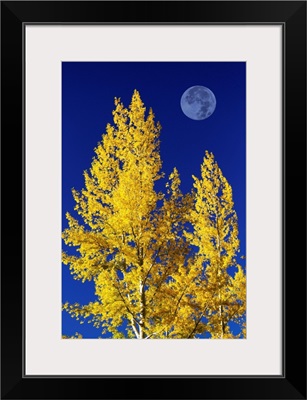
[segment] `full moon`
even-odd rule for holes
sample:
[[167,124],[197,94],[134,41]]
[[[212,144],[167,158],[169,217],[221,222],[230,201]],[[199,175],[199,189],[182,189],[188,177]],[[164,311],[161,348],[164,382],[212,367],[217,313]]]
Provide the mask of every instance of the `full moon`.
[[194,86],[187,89],[183,94],[181,98],[181,108],[184,114],[188,117],[194,120],[203,120],[211,116],[215,110],[216,106],[216,99],[214,93],[209,89],[203,86]]

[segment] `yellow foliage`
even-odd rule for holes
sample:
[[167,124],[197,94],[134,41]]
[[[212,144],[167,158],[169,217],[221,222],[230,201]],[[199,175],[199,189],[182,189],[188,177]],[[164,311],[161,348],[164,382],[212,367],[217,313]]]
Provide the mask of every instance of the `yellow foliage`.
[[[236,266],[236,255],[239,249],[237,216],[233,208],[232,189],[211,154],[207,152],[201,167],[201,179],[194,178],[194,192],[184,195],[180,189],[180,177],[176,167],[170,175],[166,187],[166,195],[155,191],[155,182],[163,177],[159,148],[160,124],[155,122],[153,111],[149,110],[148,115],[138,92],[135,89],[129,108],[125,108],[120,99],[115,98],[114,125],[108,124],[100,142],[97,146],[90,169],[84,172],[84,188],[80,191],[72,190],[76,210],[79,215],[79,221],[67,213],[68,227],[62,234],[65,245],[76,247],[78,255],[69,255],[63,252],[62,260],[70,269],[75,279],[94,281],[97,301],[84,305],[64,303],[63,308],[82,323],[87,319],[97,327],[101,327],[103,333],[110,332],[114,338],[191,338],[208,331],[213,338],[232,337],[227,323],[231,320],[240,322],[245,312],[245,274],[240,266],[233,279],[227,272],[228,266]],[[123,324],[128,325],[125,333],[122,328]]]
[[194,177],[195,199],[195,204],[191,211],[190,218],[194,228],[193,233],[189,235],[192,244],[199,249],[196,259],[196,263],[205,269],[205,285],[210,296],[206,305],[207,309],[205,316],[207,320],[206,328],[213,338],[228,338],[232,336],[229,330],[228,321],[242,318],[245,312],[245,288],[245,279],[242,268],[239,268],[233,280],[228,272],[228,267],[237,267],[236,256],[239,251],[238,224],[237,216],[233,206],[232,191],[231,187],[215,161],[212,153],[206,152],[201,169],[201,179]]

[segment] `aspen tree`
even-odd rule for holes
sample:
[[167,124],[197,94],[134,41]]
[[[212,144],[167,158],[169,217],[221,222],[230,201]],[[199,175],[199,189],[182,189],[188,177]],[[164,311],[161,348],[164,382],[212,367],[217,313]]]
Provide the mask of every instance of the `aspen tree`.
[[[83,221],[82,225],[67,212],[67,218],[69,226],[63,233],[64,242],[68,245],[77,246],[78,256],[63,254],[63,262],[68,265],[75,278],[83,281],[93,279],[98,300],[82,306],[78,304],[65,304],[63,308],[78,319],[88,318],[97,326],[101,326],[115,337],[135,337],[140,339],[159,336],[161,332],[166,331],[164,317],[168,313],[172,302],[166,295],[169,278],[185,257],[184,242],[172,228],[180,218],[175,212],[176,202],[164,200],[164,205],[159,211],[156,203],[164,198],[162,194],[155,192],[154,183],[162,177],[159,144],[160,125],[155,123],[152,109],[146,117],[144,105],[138,92],[134,91],[130,107],[126,109],[119,99],[115,99],[115,108],[113,112],[114,126],[108,125],[105,134],[95,150],[96,155],[92,163],[90,171],[84,171],[85,187],[81,192],[72,190],[76,205],[75,209]],[[170,181],[177,179],[172,174]],[[127,326],[125,333],[121,327]]]
[[[62,308],[83,323],[87,320],[115,338],[159,339],[194,338],[209,332],[212,338],[223,338],[234,337],[229,328],[229,321],[237,322],[243,328],[241,336],[245,334],[244,318],[245,314],[245,273],[236,260],[239,247],[237,216],[233,208],[232,189],[216,163],[212,154],[207,152],[201,167],[201,179],[194,178],[194,190],[186,195],[181,192],[179,172],[174,168],[167,181],[165,194],[156,191],[156,182],[163,177],[159,146],[160,124],[155,122],[155,117],[151,108],[147,114],[139,93],[135,90],[129,107],[125,108],[120,99],[115,97],[115,108],[113,112],[113,125],[108,124],[106,130],[96,148],[90,169],[84,172],[84,188],[80,191],[72,190],[77,218],[67,213],[68,227],[62,233],[64,243],[75,248],[74,254],[63,253],[62,260],[69,268],[74,278],[83,282],[94,280],[96,300],[84,305],[65,303]],[[231,265],[238,268],[234,277],[229,276],[228,269]]]
[[[241,320],[245,312],[245,274],[237,262],[237,257],[239,250],[238,227],[238,219],[234,207],[231,187],[215,160],[212,153],[206,152],[201,169],[201,179],[194,177],[195,199],[195,204],[191,214],[191,220],[194,230],[192,235],[190,235],[192,244],[198,247],[198,252],[195,263],[204,270],[203,287],[207,294],[206,311],[204,315],[207,320],[205,330],[210,333],[212,338],[229,338],[233,337],[228,325],[229,321]],[[237,271],[233,279],[228,271],[229,267],[236,267]]]

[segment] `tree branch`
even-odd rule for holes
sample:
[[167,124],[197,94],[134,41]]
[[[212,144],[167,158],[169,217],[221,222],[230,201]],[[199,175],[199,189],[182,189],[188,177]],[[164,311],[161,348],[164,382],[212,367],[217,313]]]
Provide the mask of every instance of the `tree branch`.
[[148,339],[153,336],[156,335],[158,335],[160,333],[165,329],[163,327],[160,331],[156,332],[154,332],[143,339]]
[[121,292],[118,287],[114,284],[113,285],[117,290],[128,312],[132,317],[134,322],[136,322],[140,327],[140,325],[139,321],[135,318],[134,314],[132,313],[130,309],[126,303],[124,298]]
[[196,322],[195,326],[191,333],[189,334],[187,338],[190,339],[195,332],[198,326],[201,321],[201,320],[205,313],[207,309],[205,309],[201,314],[199,318]]
[[188,283],[184,288],[182,293],[179,298],[176,305],[176,308],[173,314],[173,317],[175,317],[178,311],[179,305],[184,294],[189,285]]

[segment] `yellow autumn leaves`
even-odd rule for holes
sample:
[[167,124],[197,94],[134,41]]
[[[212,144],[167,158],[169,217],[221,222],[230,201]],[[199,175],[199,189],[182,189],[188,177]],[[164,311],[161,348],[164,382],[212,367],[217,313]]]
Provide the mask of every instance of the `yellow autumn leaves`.
[[[237,322],[241,328],[240,337],[245,336],[245,272],[236,262],[239,249],[237,216],[233,208],[232,189],[214,159],[213,154],[206,152],[201,169],[201,179],[194,177],[194,187],[191,193],[183,194],[180,189],[180,177],[176,167],[168,178],[165,194],[155,191],[155,182],[163,177],[159,148],[160,125],[155,122],[152,110],[146,115],[146,110],[138,92],[135,89],[129,108],[125,108],[120,99],[116,99],[113,114],[114,126],[108,125],[100,143],[95,150],[95,155],[90,170],[84,172],[85,186],[80,192],[73,190],[78,220],[67,213],[68,227],[62,234],[65,244],[76,248],[77,256],[63,252],[63,263],[68,265],[75,279],[94,280],[96,301],[85,305],[65,303],[63,308],[82,322],[87,319],[115,338],[164,339],[205,337],[218,338],[235,338],[229,327],[229,321]],[[236,267],[237,272],[232,278],[228,272],[228,267]]]

